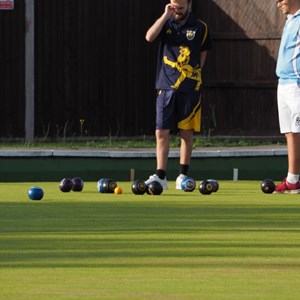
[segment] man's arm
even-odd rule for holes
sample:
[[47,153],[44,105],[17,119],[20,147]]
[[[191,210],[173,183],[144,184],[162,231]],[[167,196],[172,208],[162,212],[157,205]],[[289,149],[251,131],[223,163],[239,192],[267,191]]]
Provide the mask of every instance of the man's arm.
[[167,4],[165,8],[165,10],[161,17],[155,21],[155,22],[148,30],[145,37],[148,42],[153,42],[157,37],[160,33],[163,27],[166,22],[171,16],[173,14],[174,10],[171,4]]

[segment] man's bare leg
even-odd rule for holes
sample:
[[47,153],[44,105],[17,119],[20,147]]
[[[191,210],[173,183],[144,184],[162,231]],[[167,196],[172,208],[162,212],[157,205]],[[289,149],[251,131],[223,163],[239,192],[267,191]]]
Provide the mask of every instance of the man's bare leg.
[[157,166],[157,170],[165,170],[166,172],[167,166],[168,157],[169,151],[169,136],[170,130],[156,130],[156,146]]
[[180,154],[180,164],[183,165],[188,165],[190,164],[193,146],[193,130],[180,130],[181,143]]

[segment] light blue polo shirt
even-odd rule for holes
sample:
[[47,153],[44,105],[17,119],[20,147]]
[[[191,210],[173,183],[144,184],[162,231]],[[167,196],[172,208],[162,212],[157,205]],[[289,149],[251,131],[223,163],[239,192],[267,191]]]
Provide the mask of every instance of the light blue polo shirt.
[[296,14],[292,15],[288,15],[283,31],[281,39],[276,69],[276,74],[279,78],[279,83],[284,84],[300,82],[300,9]]

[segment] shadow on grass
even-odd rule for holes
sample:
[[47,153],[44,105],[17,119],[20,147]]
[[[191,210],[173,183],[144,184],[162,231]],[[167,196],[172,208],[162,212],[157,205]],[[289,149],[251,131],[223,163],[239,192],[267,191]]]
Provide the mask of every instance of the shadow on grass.
[[[300,251],[300,208],[296,204],[287,206],[246,205],[214,204],[205,206],[195,202],[157,202],[153,201],[127,202],[105,201],[107,202],[92,202],[56,203],[40,202],[38,206],[30,203],[17,203],[1,202],[0,219],[0,267],[96,267],[161,266],[186,266],[191,267],[207,265],[206,259],[219,259],[219,267],[234,264],[246,264],[253,263],[259,265],[258,258],[264,259],[270,257],[298,259]],[[268,263],[278,265],[282,264],[275,259]],[[299,267],[300,262],[296,260],[292,266]]]

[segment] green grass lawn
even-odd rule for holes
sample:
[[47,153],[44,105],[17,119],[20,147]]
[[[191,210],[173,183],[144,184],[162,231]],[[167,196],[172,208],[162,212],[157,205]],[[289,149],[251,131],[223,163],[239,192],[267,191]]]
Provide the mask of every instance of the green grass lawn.
[[86,182],[83,192],[61,193],[57,183],[34,183],[44,188],[45,196],[40,202],[27,199],[27,190],[33,183],[0,183],[0,283],[1,299],[35,300],[58,299],[119,299],[231,299],[299,299],[300,289],[300,195],[270,195],[261,193],[258,181],[248,182],[221,181],[219,192],[206,196],[198,192],[188,193],[171,189],[158,196],[132,195],[129,182],[119,184],[123,189],[123,195],[97,193],[96,182]]
[[[63,149],[67,150],[90,149],[94,150],[110,148],[111,149],[119,149],[150,148],[155,149],[156,145],[155,136],[144,136],[140,137],[134,137],[130,138],[126,137],[102,137],[98,139],[94,137],[86,138],[58,138],[48,142],[47,139],[38,139],[33,143],[27,143],[23,141],[3,141],[0,145],[0,150],[14,149],[12,150],[25,149],[46,149],[44,150]],[[193,141],[193,148],[202,147],[232,147],[267,146],[274,146],[285,145],[286,143],[284,136],[274,137],[265,137],[267,136],[253,138],[249,137],[208,137],[195,135]],[[171,135],[169,140],[170,148],[179,148],[180,144],[180,138],[176,135]]]

